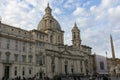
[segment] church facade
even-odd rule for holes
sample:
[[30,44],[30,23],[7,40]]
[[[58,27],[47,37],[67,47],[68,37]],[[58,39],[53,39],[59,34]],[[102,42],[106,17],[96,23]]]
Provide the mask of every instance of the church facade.
[[67,75],[74,74],[79,75],[81,74],[86,75],[93,74],[92,63],[90,55],[91,55],[91,47],[84,45],[82,45],[81,40],[82,42],[80,35],[80,31],[78,28],[76,22],[74,25],[72,31],[71,29],[72,39],[72,46],[64,45],[64,31],[62,30],[61,29],[60,25],[56,19],[52,16],[52,10],[49,5],[48,5],[45,10],[45,14],[39,23],[38,26],[37,30],[32,30],[28,31],[20,28],[15,27],[5,24],[0,21],[0,79],[3,77],[14,78],[18,76],[23,77],[30,77],[37,76],[39,75],[40,77],[47,76],[51,78],[56,75]]

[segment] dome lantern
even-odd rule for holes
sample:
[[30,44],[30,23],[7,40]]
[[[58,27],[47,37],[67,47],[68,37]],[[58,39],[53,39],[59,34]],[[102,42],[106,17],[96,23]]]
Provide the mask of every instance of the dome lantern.
[[49,6],[49,4],[48,2],[47,8],[45,10],[45,15],[51,15],[52,10]]

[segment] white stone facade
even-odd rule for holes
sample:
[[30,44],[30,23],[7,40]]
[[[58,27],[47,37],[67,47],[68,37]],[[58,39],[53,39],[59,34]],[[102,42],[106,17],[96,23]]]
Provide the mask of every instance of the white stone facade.
[[[85,75],[90,74],[92,73],[91,69],[92,65],[90,61],[91,49],[92,48],[81,44],[80,32],[75,23],[73,30],[72,31],[73,36],[72,41],[73,41],[73,45],[70,46],[64,45],[64,31],[62,31],[59,24],[53,17],[51,13],[51,9],[52,10],[49,6],[45,9],[46,13],[43,17],[38,26],[38,30],[33,30],[29,31],[14,27],[0,22],[0,79],[4,76],[11,78],[14,78],[18,76],[23,77],[32,77],[36,75],[36,76],[41,74],[43,76],[47,76],[51,78],[56,75],[73,74],[83,74]],[[79,31],[79,35],[78,33]]]

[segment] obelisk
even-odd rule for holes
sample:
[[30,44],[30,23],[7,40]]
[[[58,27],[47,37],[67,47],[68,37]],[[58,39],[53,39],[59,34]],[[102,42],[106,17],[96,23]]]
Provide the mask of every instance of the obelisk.
[[115,59],[115,55],[114,46],[113,42],[112,35],[110,35],[110,39],[111,47],[112,57],[114,61]]

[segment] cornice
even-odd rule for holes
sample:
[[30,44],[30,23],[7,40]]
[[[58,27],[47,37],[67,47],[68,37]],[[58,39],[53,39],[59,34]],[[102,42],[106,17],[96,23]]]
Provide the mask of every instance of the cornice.
[[21,41],[25,41],[34,43],[35,41],[31,39],[27,38],[20,38],[12,35],[6,34],[1,34],[0,32],[0,36],[6,38],[17,40]]

